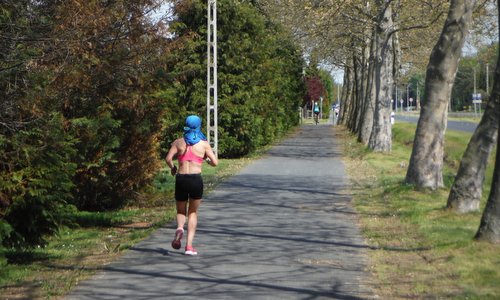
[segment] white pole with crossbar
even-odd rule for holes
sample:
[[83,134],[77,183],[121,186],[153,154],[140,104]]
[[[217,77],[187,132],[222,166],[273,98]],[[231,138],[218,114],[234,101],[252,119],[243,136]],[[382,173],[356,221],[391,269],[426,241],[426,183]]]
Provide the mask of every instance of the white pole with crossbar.
[[218,104],[217,102],[218,98],[217,87],[217,21],[216,0],[208,0],[207,37],[207,138],[209,143],[211,144],[216,156],[218,156],[218,113],[217,108]]

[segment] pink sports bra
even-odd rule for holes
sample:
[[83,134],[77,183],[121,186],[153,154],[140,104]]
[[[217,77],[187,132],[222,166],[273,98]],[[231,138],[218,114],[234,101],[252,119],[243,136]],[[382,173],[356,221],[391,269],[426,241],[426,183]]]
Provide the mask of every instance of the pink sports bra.
[[178,156],[178,161],[181,162],[190,161],[195,162],[199,164],[202,164],[204,159],[203,157],[200,157],[193,153],[192,150],[192,146],[187,146],[187,148],[184,154]]

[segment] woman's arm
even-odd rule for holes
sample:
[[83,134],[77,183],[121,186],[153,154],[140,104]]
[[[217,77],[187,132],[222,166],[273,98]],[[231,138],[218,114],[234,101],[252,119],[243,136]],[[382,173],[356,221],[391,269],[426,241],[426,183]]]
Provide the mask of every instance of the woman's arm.
[[218,165],[218,160],[209,143],[207,142],[206,144],[205,155],[207,159],[206,160],[210,165],[215,167],[216,166]]
[[171,171],[172,176],[174,176],[175,175],[177,171],[177,167],[175,165],[173,161],[174,157],[177,153],[178,152],[178,148],[175,141],[172,144],[172,145],[167,154],[166,158],[166,162]]

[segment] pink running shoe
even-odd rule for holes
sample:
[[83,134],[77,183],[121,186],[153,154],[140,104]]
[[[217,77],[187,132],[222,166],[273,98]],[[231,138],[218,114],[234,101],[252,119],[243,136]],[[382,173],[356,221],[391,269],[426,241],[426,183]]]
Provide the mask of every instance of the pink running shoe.
[[181,247],[181,240],[183,236],[184,232],[184,229],[180,228],[178,228],[175,233],[175,235],[174,239],[171,244],[174,249],[180,249]]
[[185,251],[185,255],[189,255],[193,256],[198,254],[196,249],[195,249],[191,246],[186,246]]

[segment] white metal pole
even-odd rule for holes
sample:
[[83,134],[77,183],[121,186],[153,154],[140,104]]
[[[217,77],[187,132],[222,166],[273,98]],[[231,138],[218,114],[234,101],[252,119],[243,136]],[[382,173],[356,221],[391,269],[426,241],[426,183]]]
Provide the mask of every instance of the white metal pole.
[[320,97],[320,120],[322,119],[323,115],[322,116],[323,111],[322,109],[323,101],[323,97]]
[[419,95],[419,86],[417,81],[416,88],[416,110],[419,110],[419,102],[420,104],[419,100],[420,102]]
[[487,62],[486,67],[486,94],[489,95],[489,65]]
[[215,153],[218,157],[218,110],[217,71],[217,19],[216,0],[208,0],[207,16],[207,137],[208,141],[212,146]]
[[396,114],[398,111],[398,104],[397,104],[399,100],[397,99],[399,99],[398,96],[398,87],[396,84],[395,88],[396,92],[395,107]]
[[407,107],[407,111],[409,111],[409,88],[410,84],[408,82],[407,89],[407,93],[406,97],[407,95],[406,101]]
[[340,82],[337,87],[337,103],[339,106],[340,102]]
[[474,67],[473,72],[473,79],[474,83],[473,81],[474,86],[473,97],[474,113],[477,114],[477,110],[475,101],[474,101],[476,98],[476,70]]
[[473,81],[474,87],[474,94],[476,94],[476,70],[474,67],[473,72],[473,80],[474,82]]

